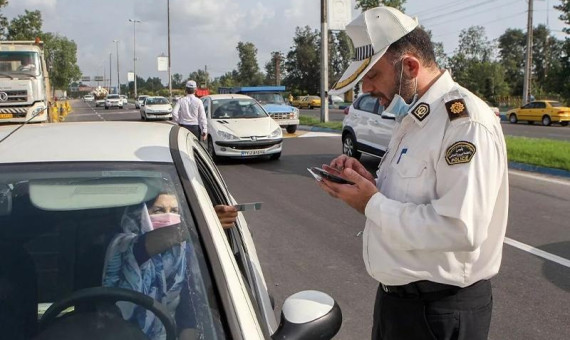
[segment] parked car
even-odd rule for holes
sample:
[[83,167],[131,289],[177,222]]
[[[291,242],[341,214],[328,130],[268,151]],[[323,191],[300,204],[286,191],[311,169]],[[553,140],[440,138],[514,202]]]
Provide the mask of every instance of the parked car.
[[520,108],[507,111],[506,115],[510,122],[514,124],[520,121],[527,121],[529,125],[539,121],[545,126],[549,126],[552,122],[559,123],[563,126],[567,126],[570,121],[570,107],[563,107],[561,103],[557,101],[547,100],[539,100],[528,103]]
[[140,109],[141,107],[141,105],[148,96],[146,95],[139,95],[135,101],[135,107],[136,109]]
[[[240,212],[234,227],[223,229],[214,209],[215,204],[236,204],[218,170],[206,151],[188,130],[172,124],[142,124],[135,122],[90,122],[25,126],[13,135],[13,126],[0,126],[0,256],[0,279],[2,291],[0,298],[3,314],[0,323],[4,339],[80,339],[87,334],[93,339],[149,339],[148,332],[156,331],[169,340],[177,339],[182,328],[197,339],[331,339],[339,330],[342,320],[340,308],[332,297],[317,291],[303,291],[288,297],[282,308],[281,321],[276,320],[269,293],[251,234],[244,216]],[[146,206],[166,191],[177,211],[166,214],[173,222],[164,225],[164,219],[152,219]],[[149,260],[131,253],[139,240],[151,240],[143,252],[155,252]],[[158,328],[147,326],[156,322]]]
[[120,95],[120,97],[122,101],[124,107],[127,106],[128,102],[128,97],[125,95]]
[[110,94],[106,96],[105,101],[105,109],[107,110],[113,107],[120,108],[118,109],[123,109],[123,102],[119,95],[117,94]]
[[363,94],[357,98],[355,102],[349,107],[344,110],[346,116],[343,121],[342,132],[342,137],[343,153],[347,155],[358,159],[364,153],[381,158],[385,153],[389,144],[395,122],[395,118],[393,114],[383,112],[383,108],[378,99],[367,94]]
[[316,96],[305,96],[299,103],[299,108],[304,108],[311,109],[317,107],[321,108],[321,101],[320,97]]
[[172,110],[173,108],[167,98],[159,96],[149,96],[145,98],[145,99],[140,109],[141,120],[160,119],[165,120],[172,119]]
[[90,102],[94,101],[95,97],[92,94],[88,94],[83,97],[84,102]]
[[299,107],[299,103],[307,96],[298,96],[294,98],[290,104],[290,105],[295,107]]
[[208,150],[213,159],[217,160],[222,157],[244,158],[261,157],[269,156],[272,160],[280,159],[282,148],[282,130],[278,123],[273,119],[269,115],[257,101],[249,96],[237,94],[219,94],[202,97],[208,122]]
[[500,122],[500,112],[499,108],[495,106],[491,103],[487,101],[486,102],[486,103],[491,109],[496,116],[499,120]]

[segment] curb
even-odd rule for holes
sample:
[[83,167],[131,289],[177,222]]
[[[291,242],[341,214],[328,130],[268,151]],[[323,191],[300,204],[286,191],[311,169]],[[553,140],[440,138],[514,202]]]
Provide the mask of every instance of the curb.
[[[550,168],[522,163],[514,162],[508,162],[508,168],[523,171],[538,173],[547,175],[570,178],[570,171],[560,169]],[[335,129],[311,126],[299,125],[298,128],[299,130],[315,132],[327,132],[340,133],[341,131]]]

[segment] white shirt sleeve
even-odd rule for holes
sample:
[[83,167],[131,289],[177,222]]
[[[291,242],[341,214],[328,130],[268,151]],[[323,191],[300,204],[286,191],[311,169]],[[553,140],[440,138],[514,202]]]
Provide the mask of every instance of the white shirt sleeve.
[[173,120],[178,123],[180,122],[179,119],[180,102],[182,99],[181,97],[176,103],[172,111]]
[[203,103],[202,101],[198,99],[198,122],[202,132],[207,134],[207,120]]
[[[494,209],[506,164],[504,160],[506,156],[500,142],[496,140],[495,136],[482,125],[476,122],[468,120],[462,122],[455,122],[448,128],[442,144],[440,157],[436,165],[436,198],[427,204],[404,203],[390,199],[380,193],[375,194],[369,201],[365,210],[365,216],[378,227],[380,235],[396,249],[414,250],[472,251],[478,248],[487,237],[487,231]],[[467,163],[449,165],[446,160],[446,152],[450,146],[459,141],[469,142],[475,146],[476,150],[472,159]]]

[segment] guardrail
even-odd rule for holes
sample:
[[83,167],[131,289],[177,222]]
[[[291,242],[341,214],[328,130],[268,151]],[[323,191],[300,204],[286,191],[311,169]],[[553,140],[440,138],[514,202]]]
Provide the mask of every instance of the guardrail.
[[70,106],[69,101],[65,100],[67,101],[62,101],[50,102],[49,111],[49,121],[55,123],[64,121],[66,116],[72,111],[71,104]]

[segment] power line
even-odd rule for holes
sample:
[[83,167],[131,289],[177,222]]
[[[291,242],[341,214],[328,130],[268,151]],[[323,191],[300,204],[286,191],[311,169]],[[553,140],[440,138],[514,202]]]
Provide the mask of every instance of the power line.
[[466,18],[478,15],[489,11],[495,9],[502,7],[508,6],[519,1],[520,0],[516,0],[511,2],[497,6],[493,7],[477,12],[464,16],[461,16],[450,20],[442,21],[442,22],[429,25],[430,28],[437,26],[454,21],[461,20],[465,19]]
[[461,12],[472,9],[473,8],[479,7],[488,3],[494,2],[497,0],[488,0],[483,2],[475,4],[462,8],[454,10],[453,11],[434,16],[429,18],[423,19],[423,22],[432,20],[437,19],[443,17],[448,17],[449,15]]
[[464,4],[465,2],[465,0],[456,0],[458,1],[453,1],[436,7],[425,10],[423,10],[413,14],[412,16],[418,16],[422,15],[436,11],[436,12],[443,8],[446,8],[455,7],[458,5]]
[[[510,16],[503,17],[494,20],[479,24],[481,26],[487,25],[493,23],[506,19],[514,17],[527,13],[527,11],[521,11],[523,12],[519,12]],[[444,34],[439,34],[434,36],[434,38],[438,38],[448,36],[455,33],[462,31],[460,30],[454,30],[456,31],[447,32]]]

